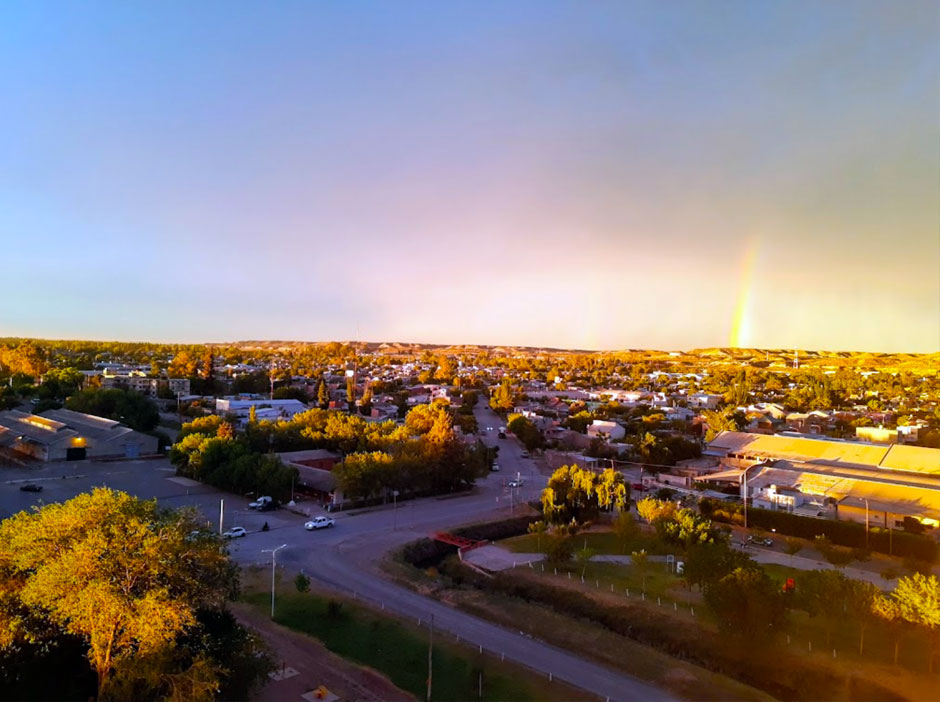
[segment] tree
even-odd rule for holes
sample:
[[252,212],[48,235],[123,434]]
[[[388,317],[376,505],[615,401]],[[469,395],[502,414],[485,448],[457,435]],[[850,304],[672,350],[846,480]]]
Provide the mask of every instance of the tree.
[[69,409],[118,421],[138,431],[152,431],[159,423],[159,413],[156,404],[146,396],[138,392],[116,388],[87,389],[69,398],[65,406]]
[[583,578],[586,572],[587,566],[596,554],[596,550],[586,547],[577,551],[575,555],[578,564],[581,568],[581,577]]
[[663,519],[669,519],[673,518],[677,510],[675,503],[668,501],[661,500],[651,497],[647,497],[637,502],[636,507],[638,515],[648,523],[653,524],[657,521]]
[[705,410],[702,412],[702,416],[706,423],[706,442],[710,442],[715,438],[723,431],[740,431],[746,424],[746,419],[741,412],[737,412],[732,408],[728,407],[721,411]]
[[548,524],[543,520],[538,520],[529,524],[527,530],[528,532],[536,535],[537,539],[537,547],[540,552],[541,550],[541,538],[548,530]]
[[633,516],[629,511],[621,511],[613,522],[612,526],[613,532],[621,548],[621,553],[626,553],[626,549],[629,542],[637,536],[639,529]]
[[626,508],[628,497],[622,474],[613,471],[609,474],[598,474],[591,470],[572,465],[559,467],[549,479],[547,486],[542,492],[541,499],[544,515],[554,524],[563,524],[572,520],[581,521],[596,515],[599,509]]
[[893,657],[893,662],[896,666],[898,662],[899,645],[902,632],[906,622],[902,614],[897,600],[889,596],[879,596],[873,603],[873,613],[892,633],[894,642]]
[[641,578],[641,591],[645,593],[646,585],[646,578],[650,563],[648,555],[645,550],[631,552],[631,563],[634,570]]
[[309,591],[310,589],[311,582],[309,577],[302,573],[298,573],[295,579],[295,586],[298,592],[305,593]]
[[562,565],[567,563],[571,560],[573,553],[573,546],[571,537],[568,531],[562,528],[556,528],[551,531],[546,551],[546,557],[549,562],[556,565]]
[[493,393],[490,399],[490,406],[495,412],[504,413],[510,411],[514,406],[512,391],[508,379],[505,379],[497,388]]
[[318,385],[317,392],[317,403],[320,408],[326,410],[329,406],[329,393],[325,381],[321,378]]
[[906,621],[923,627],[927,630],[930,637],[933,649],[929,658],[929,671],[933,673],[933,660],[938,646],[940,633],[940,580],[934,575],[925,575],[921,573],[914,573],[913,575],[899,579],[892,596],[897,604],[899,614]]
[[730,547],[726,542],[720,542],[702,543],[694,545],[688,549],[684,563],[683,577],[689,587],[698,586],[701,590],[718,581],[738,568],[750,566],[751,562],[747,555]]
[[705,588],[705,602],[716,618],[719,628],[739,638],[743,643],[752,644],[766,641],[785,624],[786,612],[781,592],[762,569],[750,567],[740,567]]
[[865,634],[869,625],[879,617],[875,609],[877,600],[881,597],[880,589],[868,581],[848,580],[846,589],[847,611],[859,624],[859,656],[864,654]]
[[22,512],[0,523],[0,588],[5,594],[0,605],[0,647],[7,648],[26,638],[69,635],[79,637],[87,647],[88,659],[97,675],[98,699],[106,695],[112,674],[172,647],[179,637],[198,626],[197,613],[204,609],[219,610],[236,589],[236,576],[222,543],[212,536],[190,536],[199,526],[193,514],[160,510],[154,501],[144,502],[123,493],[100,488],[66,502],[47,505],[31,513]]
[[248,421],[249,425],[256,425],[258,421],[257,414],[257,409],[255,405],[251,405],[249,409],[249,414]]
[[846,616],[850,589],[849,580],[840,570],[815,570],[802,573],[797,590],[797,601],[800,607],[812,617],[820,617],[824,623],[827,639],[827,646],[831,645],[832,632]]

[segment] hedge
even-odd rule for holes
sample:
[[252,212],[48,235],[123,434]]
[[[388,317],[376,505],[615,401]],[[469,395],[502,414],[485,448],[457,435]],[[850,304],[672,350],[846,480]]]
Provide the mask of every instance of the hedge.
[[[824,534],[833,544],[854,548],[866,548],[865,525],[854,522],[812,518],[781,511],[776,511],[753,507],[748,507],[748,526],[768,530],[775,529],[777,533],[808,539]],[[895,530],[890,536],[888,530],[872,527],[869,534],[869,549],[875,551],[932,563],[937,559],[937,544],[932,538]],[[699,505],[701,513],[714,521],[743,525],[743,505],[709,498],[701,498]]]

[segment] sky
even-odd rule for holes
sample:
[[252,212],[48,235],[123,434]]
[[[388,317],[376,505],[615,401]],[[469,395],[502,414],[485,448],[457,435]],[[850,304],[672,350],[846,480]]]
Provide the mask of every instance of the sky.
[[404,341],[603,349],[729,346],[923,352],[940,351],[940,6],[935,2],[584,1],[364,2],[53,2],[5,0],[0,12],[0,335],[197,342],[256,339]]

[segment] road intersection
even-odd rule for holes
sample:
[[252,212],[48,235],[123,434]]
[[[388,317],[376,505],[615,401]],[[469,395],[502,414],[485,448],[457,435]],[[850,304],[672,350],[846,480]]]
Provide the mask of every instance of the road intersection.
[[[206,519],[208,529],[224,528],[242,526],[248,530],[248,536],[230,542],[230,555],[242,566],[271,564],[265,551],[287,543],[277,556],[278,563],[293,571],[302,571],[322,586],[369,601],[395,614],[428,622],[433,614],[435,629],[447,632],[487,651],[596,694],[602,699],[667,699],[667,693],[644,682],[515,631],[509,631],[383,579],[379,564],[391,550],[431,532],[494,518],[505,518],[520,504],[537,497],[545,482],[532,460],[522,457],[523,449],[513,438],[499,439],[496,430],[502,420],[487,407],[478,407],[475,411],[484,443],[498,445],[501,470],[482,478],[474,489],[461,495],[405,501],[376,508],[335,513],[336,528],[309,532],[303,526],[306,516],[287,510],[260,513],[247,509],[248,498],[223,493],[193,481],[181,482],[166,459],[124,461],[113,463],[61,463],[26,469],[5,469],[0,484],[0,519],[40,502],[63,501],[100,484],[172,507],[194,506]],[[25,493],[17,489],[24,481],[43,484],[43,493]],[[518,489],[508,488],[508,482],[520,475],[524,484]],[[319,508],[308,511],[310,517],[323,513]]]

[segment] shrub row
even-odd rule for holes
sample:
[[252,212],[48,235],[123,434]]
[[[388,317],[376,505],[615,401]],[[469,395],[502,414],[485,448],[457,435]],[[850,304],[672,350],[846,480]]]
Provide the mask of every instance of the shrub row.
[[[783,700],[812,700],[836,697],[848,682],[844,676],[832,670],[775,648],[768,649],[765,656],[754,652],[744,653],[716,632],[678,624],[675,618],[638,604],[606,605],[577,591],[543,582],[538,582],[503,573],[489,580],[453,559],[442,564],[442,572],[458,584],[514,597],[551,608],[561,614],[593,622],[615,633],[678,658],[719,673],[726,674]],[[883,701],[904,699],[883,688]]]
[[[833,544],[855,548],[865,548],[865,525],[853,522],[812,518],[785,512],[748,507],[748,526],[771,530],[784,535],[812,539],[819,535],[825,535]],[[937,557],[937,543],[928,537],[895,530],[890,534],[886,529],[870,528],[869,546],[871,550],[903,557],[909,557],[928,562],[934,562]],[[707,498],[703,498],[699,504],[701,513],[714,521],[743,525],[743,505]]]

